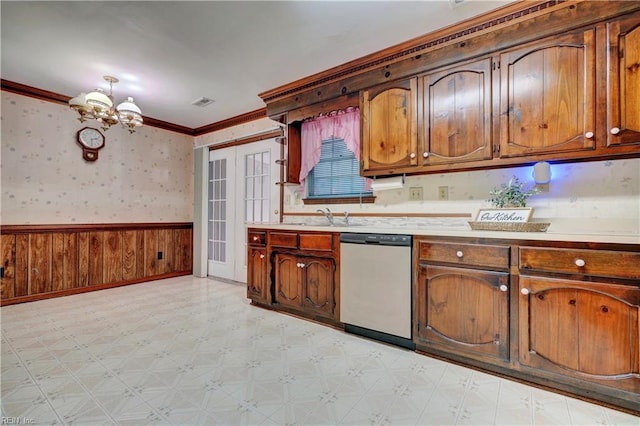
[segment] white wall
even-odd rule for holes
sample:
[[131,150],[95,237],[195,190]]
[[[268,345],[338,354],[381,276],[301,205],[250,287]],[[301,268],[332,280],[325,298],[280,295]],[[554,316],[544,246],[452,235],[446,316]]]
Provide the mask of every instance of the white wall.
[[[626,160],[600,161],[551,165],[552,177],[548,193],[537,194],[529,199],[528,206],[535,208],[533,218],[553,222],[556,229],[562,228],[568,231],[582,230],[603,232],[608,231],[640,234],[640,158]],[[487,200],[490,190],[508,181],[514,175],[529,186],[533,185],[532,166],[501,169],[414,176],[407,176],[404,189],[376,192],[376,204],[334,205],[328,206],[333,212],[370,213],[468,213],[475,217],[479,208],[492,207]],[[285,212],[315,212],[317,205],[304,206],[301,200],[302,192],[299,186],[286,186],[285,191]],[[424,201],[409,201],[409,187],[423,187]],[[438,201],[438,190],[439,186],[448,186],[448,201]],[[466,226],[466,219],[459,222]]]
[[75,224],[150,222],[191,222],[193,217],[193,137],[147,126],[143,126],[132,135],[118,124],[105,132],[106,144],[99,152],[99,159],[94,162],[83,161],[81,148],[76,141],[76,132],[85,126],[98,127],[99,123],[88,121],[81,124],[77,119],[77,113],[66,106],[2,91],[1,96],[2,115],[1,168],[1,224]]

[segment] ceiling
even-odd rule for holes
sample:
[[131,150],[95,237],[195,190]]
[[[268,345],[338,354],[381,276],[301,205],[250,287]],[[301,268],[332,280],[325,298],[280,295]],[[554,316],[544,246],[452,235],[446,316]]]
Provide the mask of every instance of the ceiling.
[[[101,87],[109,89],[103,75],[113,75],[121,81],[112,88],[117,103],[132,95],[145,116],[190,128],[197,128],[265,107],[258,94],[397,44],[504,5],[511,0],[467,0],[454,7],[449,1],[133,1],[70,1],[4,1],[0,3],[1,25],[1,69],[2,79],[69,96]],[[190,104],[202,96],[216,101],[204,109]]]

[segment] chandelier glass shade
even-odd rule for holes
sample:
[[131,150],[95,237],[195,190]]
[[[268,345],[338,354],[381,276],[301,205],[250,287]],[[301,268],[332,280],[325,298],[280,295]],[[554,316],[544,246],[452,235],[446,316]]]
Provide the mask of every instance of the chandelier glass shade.
[[134,133],[136,128],[142,126],[143,122],[142,114],[140,109],[134,102],[133,98],[129,97],[123,102],[114,108],[112,89],[113,84],[118,82],[117,78],[109,76],[104,76],[104,78],[110,85],[110,92],[108,96],[102,89],[97,89],[87,94],[83,92],[77,96],[69,100],[69,106],[81,116],[77,119],[82,122],[88,119],[92,119],[100,122],[103,130],[108,130],[111,126],[120,122],[130,133]]

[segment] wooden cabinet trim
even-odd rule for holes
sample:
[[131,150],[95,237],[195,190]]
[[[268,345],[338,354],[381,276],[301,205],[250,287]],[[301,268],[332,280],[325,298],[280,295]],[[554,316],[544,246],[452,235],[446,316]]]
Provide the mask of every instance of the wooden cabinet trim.
[[193,222],[155,222],[151,223],[122,223],[100,224],[54,224],[32,225],[3,225],[1,230],[3,234],[43,233],[56,232],[80,232],[103,231],[135,230],[140,229],[193,229]]

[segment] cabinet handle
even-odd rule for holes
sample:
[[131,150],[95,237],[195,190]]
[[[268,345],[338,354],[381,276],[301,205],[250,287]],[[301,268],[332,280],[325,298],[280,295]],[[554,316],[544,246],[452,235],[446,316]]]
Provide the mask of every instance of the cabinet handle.
[[423,158],[428,158],[429,156],[429,152],[423,152]]
[[615,135],[619,134],[620,130],[619,128],[615,127],[610,130],[611,135],[612,134]]
[[266,256],[264,254],[260,254],[259,258],[260,257],[262,259]]
[[253,241],[256,241],[256,243],[259,239],[259,237],[255,236],[253,236]]
[[506,292],[508,290],[508,286],[503,284],[504,285],[500,285],[499,289],[501,290],[499,291]]
[[457,250],[456,255],[458,258],[462,258],[464,255],[465,254],[461,251],[458,251]]
[[594,133],[589,131],[585,133],[585,137],[588,139],[592,139],[594,135]]
[[526,288],[522,288],[520,292],[524,295],[528,295],[530,294],[530,290]]
[[575,260],[575,265],[579,267],[584,267],[586,263],[585,260],[579,258]]
[[413,159],[416,157],[416,154],[412,152],[411,154],[410,152],[410,158]]

